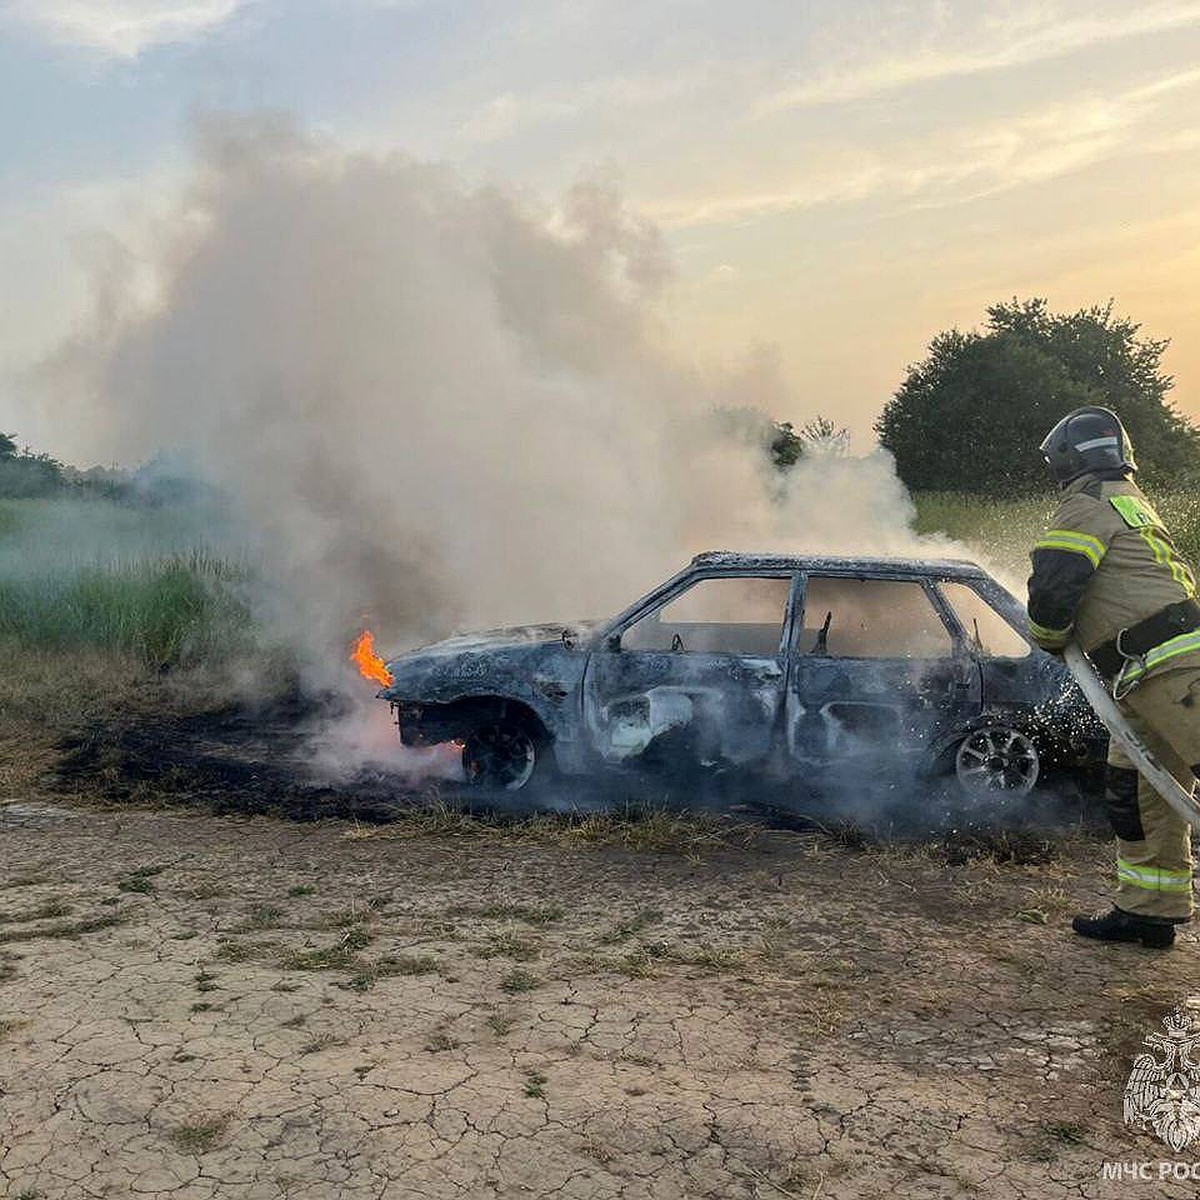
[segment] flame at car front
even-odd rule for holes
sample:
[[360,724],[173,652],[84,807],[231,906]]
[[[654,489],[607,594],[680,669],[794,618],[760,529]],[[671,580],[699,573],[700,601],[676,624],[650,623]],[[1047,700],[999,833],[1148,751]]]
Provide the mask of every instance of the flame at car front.
[[383,659],[375,651],[373,634],[368,630],[364,630],[355,643],[349,660],[354,663],[363,677],[387,687],[395,682]]

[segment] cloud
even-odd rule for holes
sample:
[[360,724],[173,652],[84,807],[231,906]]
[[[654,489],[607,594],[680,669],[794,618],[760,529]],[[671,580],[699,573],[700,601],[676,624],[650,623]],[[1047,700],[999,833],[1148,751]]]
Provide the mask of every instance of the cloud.
[[[936,20],[924,44],[901,55],[890,53],[868,61],[843,63],[837,70],[771,92],[756,103],[754,113],[761,118],[787,109],[844,103],[866,99],[914,85],[1019,67],[1068,55],[1103,43],[1166,32],[1200,24],[1200,4],[1194,0],[1168,0],[1164,3],[1137,5],[1110,12],[1093,12],[1077,17],[1065,16],[1053,9],[1048,18],[1043,7],[1020,9],[1001,17],[993,16],[972,28]],[[914,30],[909,25],[899,31],[906,40],[911,40]]]
[[57,43],[81,47],[110,57],[132,59],[153,46],[191,41],[226,23],[255,0],[13,0],[8,9],[9,15]]
[[706,63],[667,73],[638,75],[620,74],[572,84],[569,88],[556,87],[509,90],[490,98],[472,112],[456,131],[458,139],[470,143],[497,142],[554,122],[594,118],[598,115],[654,111],[694,102],[696,95],[707,89],[729,85],[731,72],[713,63]]
[[478,143],[493,143],[509,138],[530,125],[561,119],[570,119],[578,114],[578,105],[568,100],[543,97],[524,97],[508,92],[490,100],[467,120],[457,132],[462,141]]
[[1102,161],[1125,154],[1147,155],[1182,152],[1192,144],[1190,130],[1163,132],[1152,127],[1168,99],[1200,85],[1200,70],[1190,70],[1115,94],[1085,96],[1033,110],[1018,117],[961,127],[881,149],[839,147],[810,157],[801,174],[772,186],[672,198],[645,206],[650,215],[663,226],[673,228],[704,226],[751,220],[825,205],[852,204],[879,197],[904,206],[938,207],[970,201],[1077,172]]

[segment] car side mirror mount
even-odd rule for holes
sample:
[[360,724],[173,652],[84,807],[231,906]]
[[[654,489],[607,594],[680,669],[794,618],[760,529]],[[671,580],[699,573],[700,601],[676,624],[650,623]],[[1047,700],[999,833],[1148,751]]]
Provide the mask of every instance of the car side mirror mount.
[[618,653],[621,649],[621,633],[614,633],[609,635],[606,641],[606,646],[609,651]]

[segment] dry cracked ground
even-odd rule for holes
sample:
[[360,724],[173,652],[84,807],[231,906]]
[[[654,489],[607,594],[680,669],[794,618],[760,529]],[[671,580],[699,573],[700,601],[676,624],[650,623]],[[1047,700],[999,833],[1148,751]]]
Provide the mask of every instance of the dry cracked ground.
[[1104,1181],[1104,1162],[1174,1158],[1162,1144],[1121,1124],[1121,1089],[1140,1040],[1196,984],[1197,942],[1190,933],[1170,955],[1083,943],[1064,930],[1067,913],[1102,904],[1109,847],[1083,834],[1066,837],[1049,862],[1022,865],[981,857],[958,865],[922,847],[851,847],[825,835],[735,831],[647,849],[593,842],[580,831],[521,835],[469,828],[312,823],[132,807],[108,809],[26,796],[0,809],[0,1194],[21,1200],[107,1197],[404,1198],[780,1198],[1193,1195],[1196,1185]]

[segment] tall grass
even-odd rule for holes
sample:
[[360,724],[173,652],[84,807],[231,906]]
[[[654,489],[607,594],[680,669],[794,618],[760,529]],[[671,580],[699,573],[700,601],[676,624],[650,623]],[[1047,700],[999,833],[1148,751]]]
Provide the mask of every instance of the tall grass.
[[0,635],[28,647],[58,649],[98,648],[133,654],[151,667],[188,666],[218,658],[246,646],[250,615],[241,593],[239,568],[223,560],[199,553],[158,559],[0,579]]
[[1194,566],[1200,561],[1200,493],[1190,490],[1167,493],[1152,497],[1158,510],[1182,555]]
[[959,493],[928,492],[915,494],[914,499],[917,513],[915,527],[918,533],[944,533],[976,550],[983,552],[994,561],[1016,571],[1026,564],[1030,546],[1045,527],[1053,507],[1053,498],[1038,497],[1000,502]]
[[201,547],[211,539],[223,547],[237,544],[220,509],[191,506],[141,505],[70,496],[44,499],[0,500],[0,638],[14,648],[68,652],[109,651],[136,658],[151,668],[200,665],[246,649],[254,638],[247,598],[252,573],[244,561]]
[[[917,533],[942,532],[986,554],[995,562],[1017,573],[1027,568],[1029,549],[1046,526],[1055,506],[1056,498],[1053,494],[1000,501],[956,493],[929,492],[915,494]],[[1194,566],[1200,559],[1200,494],[1189,489],[1155,494],[1151,497],[1182,555]]]

